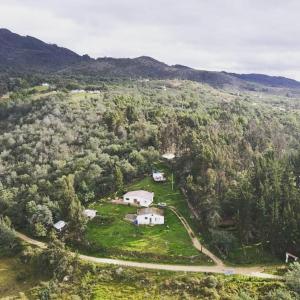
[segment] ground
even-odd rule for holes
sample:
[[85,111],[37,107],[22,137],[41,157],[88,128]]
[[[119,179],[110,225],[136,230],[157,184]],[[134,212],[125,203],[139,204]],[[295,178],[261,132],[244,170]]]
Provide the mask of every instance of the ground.
[[[113,250],[107,252],[112,252],[115,257],[131,256],[130,253],[134,252],[135,259],[138,258],[135,253],[141,253],[141,258],[146,261],[154,261],[158,259],[161,262],[207,264],[211,264],[211,261],[194,248],[190,239],[185,229],[176,215],[168,209],[165,209],[165,224],[153,226],[136,226],[124,220],[125,215],[129,213],[136,213],[137,208],[133,207],[108,203],[107,199],[103,199],[92,206],[103,219],[103,224],[93,221],[88,224],[87,237],[89,241],[101,247]],[[161,183],[157,183],[152,180],[151,175],[127,187],[126,190],[144,189],[155,193],[154,204],[161,202],[165,202],[169,205],[178,207],[180,211],[184,211],[186,204],[182,195],[177,188],[172,191],[170,182]],[[100,251],[98,254],[94,252],[93,255],[104,256]],[[121,256],[117,251],[124,252]]]
[[37,278],[35,278],[30,274],[32,274],[31,270],[25,265],[19,262],[17,258],[0,258],[0,299],[10,296],[17,296],[21,292],[25,293],[31,288],[35,286],[38,282]]

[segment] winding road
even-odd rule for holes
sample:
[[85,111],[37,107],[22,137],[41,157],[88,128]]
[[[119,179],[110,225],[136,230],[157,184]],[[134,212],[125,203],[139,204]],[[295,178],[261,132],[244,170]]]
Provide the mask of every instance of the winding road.
[[[79,255],[79,258],[85,261],[95,263],[116,265],[120,266],[129,267],[149,269],[156,270],[162,270],[178,272],[191,272],[214,273],[231,275],[235,274],[254,277],[269,279],[281,279],[281,277],[276,275],[268,274],[263,272],[263,268],[259,267],[227,267],[217,258],[210,252],[206,249],[207,253],[203,251],[206,248],[203,248],[197,239],[193,237],[193,242],[194,246],[198,247],[202,247],[202,251],[217,263],[215,266],[203,266],[183,265],[163,264],[153,263],[149,263],[130,261],[115,259],[105,258],[101,258],[83,255]],[[16,232],[17,237],[29,244],[36,246],[43,249],[47,249],[47,244],[33,239],[19,232]],[[69,253],[75,255],[74,251]],[[183,218],[182,222],[186,222],[184,218]]]

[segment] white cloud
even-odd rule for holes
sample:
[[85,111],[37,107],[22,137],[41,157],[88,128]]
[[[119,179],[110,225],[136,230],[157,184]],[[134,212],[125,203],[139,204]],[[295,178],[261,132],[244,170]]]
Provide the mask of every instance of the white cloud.
[[300,7],[300,2],[296,0],[281,1],[277,0],[187,0],[183,1],[163,0],[52,0],[39,1],[35,0],[0,0],[0,26],[22,34],[28,34],[49,42],[58,44],[69,48],[81,54],[87,53],[94,57],[103,56],[128,57],[134,57],[142,55],[149,55],[170,64],[179,63],[202,69],[234,71],[239,72],[261,72],[292,77],[300,79],[300,42],[298,38],[300,31],[299,15]]

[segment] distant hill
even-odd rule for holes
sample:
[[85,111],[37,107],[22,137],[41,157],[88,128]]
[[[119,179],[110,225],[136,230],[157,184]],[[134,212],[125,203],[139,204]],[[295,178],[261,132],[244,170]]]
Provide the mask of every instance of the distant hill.
[[225,73],[237,78],[250,82],[252,82],[267,86],[274,87],[290,88],[292,89],[296,88],[296,89],[300,88],[300,82],[299,82],[295,80],[279,76],[272,76],[261,74],[243,74]]
[[187,67],[179,65],[171,66],[146,56],[131,59],[129,58],[99,58],[94,61],[93,60],[70,66],[60,71],[63,74],[78,74],[100,76],[114,78],[116,77],[121,78],[133,78],[138,79],[138,78],[161,79],[174,79],[191,80],[206,83],[216,87],[236,85],[243,85],[243,81],[233,76],[219,72],[205,71],[197,70]]
[[236,74],[232,73],[197,70],[181,65],[175,65],[171,66],[147,56],[143,56],[136,58],[110,58],[108,57],[93,59],[86,55],[81,56],[70,50],[56,45],[46,43],[33,37],[27,36],[22,36],[5,29],[0,29],[0,73],[6,73],[13,72],[19,74],[35,72],[51,74],[89,76],[93,76],[109,78],[128,78],[175,79],[190,80],[209,84],[215,87],[230,87],[251,90],[261,89],[262,87],[277,88],[300,89],[300,82],[290,79],[282,77],[276,77],[259,74]]
[[0,29],[0,64],[3,70],[3,66],[7,69],[22,71],[45,71],[45,72],[58,70],[66,66],[69,66],[89,59],[87,57],[83,57],[68,49],[45,43],[42,41],[30,36],[21,36],[6,29]]

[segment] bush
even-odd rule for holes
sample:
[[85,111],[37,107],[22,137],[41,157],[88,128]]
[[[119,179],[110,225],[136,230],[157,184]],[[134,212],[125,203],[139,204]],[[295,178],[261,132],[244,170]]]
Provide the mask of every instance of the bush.
[[277,290],[270,291],[266,297],[265,296],[265,300],[274,300],[272,299],[281,300],[292,300],[294,299],[290,293],[290,292],[285,290],[279,289],[275,289]]
[[14,230],[12,229],[10,221],[8,218],[0,218],[0,256],[13,255],[17,253],[17,252],[21,250],[21,245],[16,235]]
[[300,263],[296,262],[291,266],[291,269],[286,273],[285,278],[286,282],[295,292],[300,293]]
[[204,285],[209,288],[216,288],[218,285],[218,279],[216,277],[212,276],[209,276],[205,278],[204,281]]

